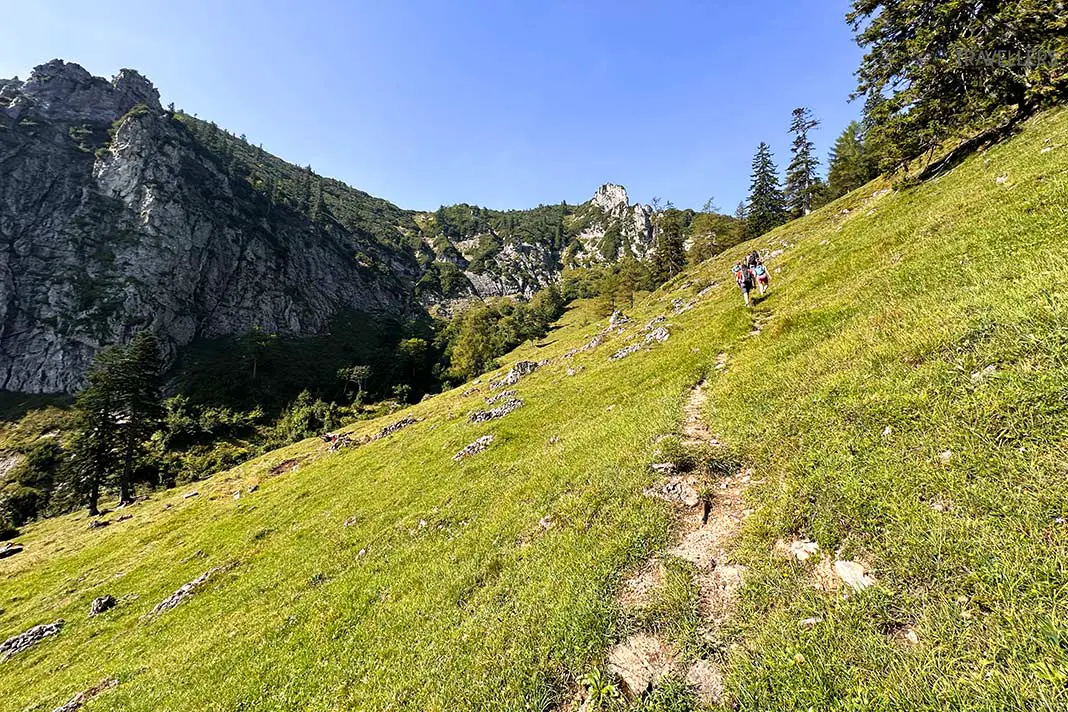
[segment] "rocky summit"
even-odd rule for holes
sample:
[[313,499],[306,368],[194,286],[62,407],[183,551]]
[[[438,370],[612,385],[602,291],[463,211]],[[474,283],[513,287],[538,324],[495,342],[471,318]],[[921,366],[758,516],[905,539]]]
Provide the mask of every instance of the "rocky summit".
[[80,388],[93,357],[104,345],[127,342],[136,331],[149,329],[160,337],[169,361],[197,340],[239,336],[255,330],[297,336],[323,333],[333,316],[347,311],[405,317],[472,298],[513,295],[526,296],[557,279],[564,266],[649,256],[655,243],[651,208],[630,204],[623,186],[603,185],[592,200],[576,207],[564,204],[525,211],[495,211],[461,204],[426,214],[405,209],[283,161],[210,123],[160,103],[159,93],[146,77],[124,68],[111,80],[95,77],[78,65],[55,59],[34,69],[28,80],[0,80],[0,390],[62,393]]

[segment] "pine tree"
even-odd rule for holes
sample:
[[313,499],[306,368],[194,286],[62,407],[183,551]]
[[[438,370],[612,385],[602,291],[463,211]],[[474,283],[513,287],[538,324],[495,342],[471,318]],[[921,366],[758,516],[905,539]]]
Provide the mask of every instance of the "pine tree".
[[99,512],[99,499],[103,488],[119,463],[118,395],[115,381],[122,357],[121,351],[112,346],[104,349],[96,356],[88,374],[88,385],[78,396],[75,407],[76,414],[71,487],[78,495],[85,498],[90,516],[97,516]]
[[657,230],[656,245],[653,257],[653,271],[654,279],[659,283],[664,283],[683,270],[686,264],[685,238],[682,212],[670,206],[660,214],[657,220]]
[[[1012,121],[1018,121],[1046,102],[1055,101],[1068,87],[1068,75],[1058,59],[1068,54],[1068,36],[1064,3],[1050,0],[986,0],[982,2],[958,0],[911,2],[896,0],[854,0],[847,18],[865,55],[858,70],[857,96],[886,97],[885,104],[874,117],[872,132],[881,144],[884,167],[894,167],[935,149],[962,131],[982,129],[1009,113]],[[1016,56],[1004,56],[1009,48]]]
[[836,141],[829,158],[828,187],[828,198],[832,200],[860,187],[876,177],[878,172],[875,161],[868,155],[863,137],[863,128],[860,122],[854,121],[849,124]]
[[133,473],[144,454],[146,440],[158,429],[163,412],[161,390],[162,361],[158,339],[150,332],[144,331],[138,333],[127,348],[121,352],[122,358],[115,382],[118,392],[118,403],[120,410],[119,429],[122,465],[118,478],[120,505],[133,502]]
[[814,145],[809,136],[809,131],[819,126],[819,122],[813,118],[811,110],[806,107],[794,108],[790,132],[794,136],[792,146],[792,159],[787,169],[785,192],[787,207],[793,217],[799,217],[811,212],[818,183],[817,169],[819,162],[814,153]]
[[787,221],[785,201],[780,185],[777,171],[770,148],[767,144],[762,142],[759,146],[753,160],[750,194],[745,211],[747,236],[752,237],[759,236]]

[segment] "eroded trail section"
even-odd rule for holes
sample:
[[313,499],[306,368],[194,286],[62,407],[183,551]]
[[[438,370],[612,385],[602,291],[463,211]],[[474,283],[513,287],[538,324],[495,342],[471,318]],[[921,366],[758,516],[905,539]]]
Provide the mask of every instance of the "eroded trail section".
[[[624,584],[620,602],[628,609],[637,610],[654,600],[663,580],[665,559],[672,557],[689,562],[694,566],[694,582],[700,594],[701,635],[710,649],[725,650],[727,641],[721,640],[720,629],[733,612],[736,593],[743,580],[745,570],[732,559],[734,544],[746,514],[743,494],[752,474],[747,470],[722,472],[726,458],[715,456],[721,444],[709,429],[702,416],[706,399],[704,381],[692,389],[683,408],[682,443],[689,448],[704,450],[710,464],[705,471],[701,466],[689,473],[680,473],[664,467],[665,478],[645,492],[672,502],[678,508],[677,543],[661,557],[651,560]],[[683,677],[705,704],[717,704],[722,701],[725,658],[721,656],[683,660],[671,643],[645,631],[636,633],[612,648],[608,655],[608,669],[621,680],[626,693],[633,698],[639,697],[655,687],[662,678],[673,673]]]

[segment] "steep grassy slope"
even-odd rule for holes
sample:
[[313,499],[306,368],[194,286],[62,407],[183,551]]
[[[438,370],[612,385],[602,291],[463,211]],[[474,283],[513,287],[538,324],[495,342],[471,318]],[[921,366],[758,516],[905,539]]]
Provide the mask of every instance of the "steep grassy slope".
[[[551,361],[514,386],[525,405],[499,421],[468,423],[489,389],[459,389],[409,409],[419,423],[357,449],[327,455],[316,441],[298,444],[203,483],[196,498],[182,490],[133,507],[131,519],[90,531],[82,514],[34,525],[21,540],[27,551],[0,562],[0,638],[61,617],[68,621],[59,635],[0,664],[0,709],[49,710],[109,675],[120,681],[85,710],[418,709],[542,709],[565,698],[572,679],[598,666],[606,646],[643,622],[619,611],[612,598],[623,572],[670,543],[671,515],[665,504],[643,497],[657,437],[677,428],[685,389],[707,373],[709,425],[757,471],[748,495],[752,509],[738,555],[748,569],[734,621],[713,640],[690,640],[681,654],[710,657],[729,666],[727,702],[749,709],[1063,709],[1068,675],[1068,525],[1061,524],[1068,493],[1068,279],[1068,112],[1056,111],[1030,121],[1023,135],[970,160],[940,180],[898,193],[872,185],[759,241],[760,248],[785,251],[772,259],[773,291],[750,311],[742,306],[727,270],[739,247],[634,304],[631,323],[593,350],[563,357],[604,327],[583,304],[573,309],[543,348],[524,347],[514,357]],[[824,552],[865,562],[877,585],[859,594],[813,589],[815,562],[795,563],[775,551],[775,541],[811,537]],[[666,314],[671,339],[615,361],[607,357],[639,337],[642,324]],[[692,591],[683,581],[669,592],[679,624],[659,618],[667,634],[685,636],[695,623]],[[149,611],[179,586],[216,567],[225,567],[183,604],[152,618]],[[484,433],[497,437],[486,451],[457,464],[451,455]],[[121,599],[115,610],[88,620],[89,601],[107,592]],[[292,458],[305,458],[297,469],[272,476],[271,469]],[[367,435],[401,417],[358,426]],[[696,307],[675,315],[673,300]],[[668,708],[690,704],[683,693]]]

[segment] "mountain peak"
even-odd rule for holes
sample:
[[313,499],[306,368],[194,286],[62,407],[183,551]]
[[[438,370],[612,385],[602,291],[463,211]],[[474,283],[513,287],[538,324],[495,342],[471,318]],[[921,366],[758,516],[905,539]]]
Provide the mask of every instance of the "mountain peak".
[[598,188],[591,202],[606,212],[612,212],[622,207],[629,207],[629,201],[628,195],[624,186],[616,184],[606,183]]
[[123,69],[110,81],[94,76],[79,64],[54,59],[34,68],[28,80],[16,87],[18,96],[8,88],[7,93],[11,95],[8,113],[14,112],[20,115],[25,111],[49,120],[72,121],[85,120],[107,122],[114,121],[140,103],[152,109],[161,110],[158,92],[149,80],[135,70]]

